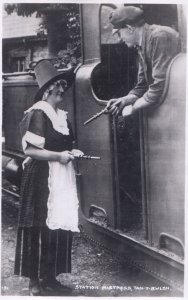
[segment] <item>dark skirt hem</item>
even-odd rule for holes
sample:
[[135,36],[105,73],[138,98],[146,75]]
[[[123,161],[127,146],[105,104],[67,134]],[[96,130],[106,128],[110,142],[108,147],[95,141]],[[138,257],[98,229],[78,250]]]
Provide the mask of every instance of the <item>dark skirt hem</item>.
[[15,261],[14,274],[31,278],[43,278],[49,275],[55,277],[62,273],[71,273],[71,257],[72,241],[73,233],[70,231],[60,230],[62,229],[55,230],[51,230],[47,227],[34,227],[28,228],[24,227],[19,227],[17,233],[17,240]]

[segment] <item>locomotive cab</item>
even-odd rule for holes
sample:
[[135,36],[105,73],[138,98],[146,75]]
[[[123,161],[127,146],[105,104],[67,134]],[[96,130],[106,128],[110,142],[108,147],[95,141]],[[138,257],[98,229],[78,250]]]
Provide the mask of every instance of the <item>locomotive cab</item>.
[[[183,274],[184,240],[184,203],[185,181],[184,175],[185,155],[185,62],[185,19],[183,6],[173,5],[143,5],[146,22],[150,24],[158,24],[170,26],[179,31],[182,36],[182,52],[171,63],[167,74],[165,90],[158,106],[130,116],[125,119],[122,117],[114,118],[108,115],[104,115],[85,126],[83,125],[85,121],[102,109],[109,99],[116,98],[126,95],[136,83],[137,69],[137,55],[135,49],[128,49],[126,45],[120,43],[111,35],[112,27],[109,23],[109,15],[115,6],[90,4],[81,6],[82,16],[83,64],[77,73],[75,90],[76,94],[76,125],[78,146],[88,153],[93,152],[102,158],[100,162],[80,163],[79,167],[80,175],[80,195],[83,227],[89,236],[95,236],[99,243],[103,244],[124,256],[130,261],[134,255],[134,260],[141,267],[155,269],[154,273],[157,278],[161,276],[169,283],[168,279],[182,282]],[[151,258],[145,257],[146,253],[151,253]],[[177,266],[173,269],[168,267],[174,264]],[[104,242],[104,235],[108,236]],[[93,18],[90,18],[91,10]],[[177,98],[179,103],[177,108]]]

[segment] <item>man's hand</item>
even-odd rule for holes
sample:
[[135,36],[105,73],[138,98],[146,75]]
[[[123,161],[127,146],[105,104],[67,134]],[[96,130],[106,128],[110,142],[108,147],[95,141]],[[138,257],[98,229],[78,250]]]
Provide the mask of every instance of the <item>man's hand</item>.
[[125,117],[132,115],[132,114],[141,109],[146,108],[152,105],[148,102],[142,97],[143,98],[139,98],[135,103],[136,104],[125,106],[122,111],[122,116]]
[[117,116],[119,114],[120,110],[121,109],[125,106],[122,103],[122,98],[118,98],[116,99],[112,99],[108,102],[107,107],[108,112],[115,116]]
[[112,99],[108,102],[107,107],[108,112],[115,116],[116,116],[121,112],[124,107],[134,103],[138,98],[138,97],[132,94],[131,94],[121,98]]
[[134,110],[132,105],[127,105],[129,106],[125,106],[122,111],[122,116],[125,117],[129,116],[133,114]]

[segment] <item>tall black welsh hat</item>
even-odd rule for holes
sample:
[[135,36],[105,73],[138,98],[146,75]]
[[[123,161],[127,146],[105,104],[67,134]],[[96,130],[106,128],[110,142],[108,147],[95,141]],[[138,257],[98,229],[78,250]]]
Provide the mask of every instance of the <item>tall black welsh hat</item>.
[[35,96],[35,101],[41,100],[44,93],[48,86],[58,80],[63,79],[67,81],[67,90],[71,85],[75,77],[74,68],[69,69],[64,71],[60,73],[57,70],[53,65],[48,59],[43,59],[36,63],[34,70],[37,82],[38,82],[39,88],[38,92]]

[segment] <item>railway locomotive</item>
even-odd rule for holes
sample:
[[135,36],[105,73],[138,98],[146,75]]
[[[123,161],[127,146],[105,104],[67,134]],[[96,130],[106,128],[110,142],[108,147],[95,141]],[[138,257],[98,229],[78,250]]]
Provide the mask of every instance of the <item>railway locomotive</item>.
[[[179,31],[181,38],[181,53],[174,58],[169,66],[166,76],[165,89],[158,105],[153,108],[148,109],[125,119],[121,116],[115,118],[107,114],[103,114],[88,124],[84,124],[89,118],[104,109],[109,99],[125,95],[135,85],[137,72],[137,58],[136,51],[121,44],[111,35],[112,28],[108,20],[109,13],[117,6],[110,4],[80,4],[82,47],[82,62],[75,70],[75,84],[65,93],[65,102],[74,131],[76,140],[76,146],[90,156],[102,157],[100,160],[80,160],[77,164],[77,180],[80,203],[80,229],[90,239],[120,256],[128,263],[145,271],[169,285],[183,292],[184,272],[184,234],[185,230],[184,217],[185,182],[185,131],[186,87],[186,10],[183,5],[169,4],[144,4],[143,7],[147,23],[171,26]],[[24,111],[33,104],[33,100],[38,88],[33,71],[8,74],[3,74],[3,127],[5,140],[3,146],[3,174],[15,185],[19,186],[21,173],[21,166],[24,156],[22,151],[19,124],[23,116]]]

